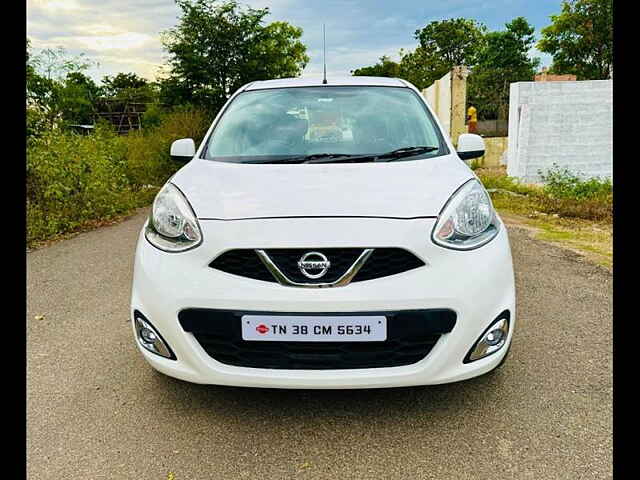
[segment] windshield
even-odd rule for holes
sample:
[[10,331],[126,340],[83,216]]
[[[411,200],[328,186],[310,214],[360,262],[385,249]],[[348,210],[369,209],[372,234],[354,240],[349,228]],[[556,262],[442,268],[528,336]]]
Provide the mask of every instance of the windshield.
[[431,115],[415,93],[408,88],[388,87],[293,87],[243,92],[234,99],[223,114],[207,143],[204,158],[213,160],[240,163],[267,163],[271,159],[326,154],[363,155],[376,154],[417,146],[432,146],[431,151],[419,154],[420,159],[447,153],[446,147]]

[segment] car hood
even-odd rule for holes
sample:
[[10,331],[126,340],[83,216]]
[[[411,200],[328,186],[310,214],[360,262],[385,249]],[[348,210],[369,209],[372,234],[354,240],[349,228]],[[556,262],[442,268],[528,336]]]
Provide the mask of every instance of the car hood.
[[174,175],[171,180],[186,196],[199,219],[221,219],[225,220],[282,217],[315,217],[352,216],[408,218],[437,216],[454,191],[466,181],[474,177],[473,172],[453,154],[440,157],[411,161],[341,164],[240,164],[194,159]]

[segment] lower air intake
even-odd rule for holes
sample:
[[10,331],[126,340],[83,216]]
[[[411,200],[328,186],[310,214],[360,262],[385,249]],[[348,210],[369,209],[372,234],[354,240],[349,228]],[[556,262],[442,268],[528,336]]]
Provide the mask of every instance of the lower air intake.
[[191,332],[208,355],[220,362],[231,366],[272,369],[313,370],[381,368],[410,365],[424,359],[431,351],[442,334],[451,331],[455,323],[456,316],[453,311],[444,309],[391,312],[382,312],[387,318],[388,329],[386,341],[378,342],[278,342],[244,341],[241,336],[241,317],[244,312],[237,312],[201,309],[188,309],[179,313],[179,321],[186,331]]

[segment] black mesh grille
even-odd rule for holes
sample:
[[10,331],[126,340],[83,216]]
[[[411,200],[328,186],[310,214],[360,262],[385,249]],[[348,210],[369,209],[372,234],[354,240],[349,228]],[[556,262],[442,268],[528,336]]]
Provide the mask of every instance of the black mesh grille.
[[414,255],[406,250],[395,248],[380,248],[375,250],[356,275],[352,281],[354,282],[374,279],[404,272],[423,266],[425,263]]
[[233,274],[254,279],[272,282],[276,282],[275,278],[270,273],[259,258],[254,250],[245,249],[241,250],[231,250],[224,253],[215,259],[209,266],[227,273]]
[[203,309],[189,309],[181,311],[178,317],[183,328],[192,333],[209,356],[222,363],[234,366],[276,369],[303,369],[310,370],[379,368],[409,365],[418,362],[427,356],[442,334],[451,331],[455,324],[456,316],[452,310],[429,310],[394,312],[384,312],[387,318],[387,340],[382,342],[275,342],[243,341],[241,335],[241,317],[243,313]]
[[[299,283],[330,283],[339,279],[353,264],[363,251],[363,248],[309,248],[307,249],[272,249],[266,250],[267,254],[289,280]],[[376,248],[352,281],[353,282],[375,279],[400,273],[423,266],[424,262],[408,251],[398,248]],[[254,279],[274,282],[276,281],[264,265],[253,249],[239,249],[225,252],[210,263],[210,267],[229,273]],[[318,279],[309,279],[300,272],[297,263],[304,254],[313,251],[317,251],[324,254],[331,263],[329,270],[324,276]]]

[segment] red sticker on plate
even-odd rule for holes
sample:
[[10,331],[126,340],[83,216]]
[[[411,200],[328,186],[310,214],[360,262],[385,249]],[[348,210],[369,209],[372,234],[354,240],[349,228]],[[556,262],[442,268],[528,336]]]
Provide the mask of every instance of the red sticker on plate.
[[264,334],[268,332],[269,330],[269,329],[266,325],[262,324],[261,324],[256,327],[256,331],[261,334]]

